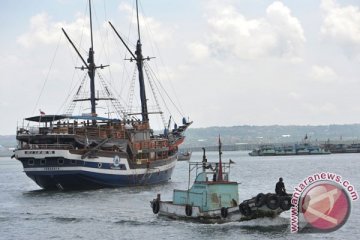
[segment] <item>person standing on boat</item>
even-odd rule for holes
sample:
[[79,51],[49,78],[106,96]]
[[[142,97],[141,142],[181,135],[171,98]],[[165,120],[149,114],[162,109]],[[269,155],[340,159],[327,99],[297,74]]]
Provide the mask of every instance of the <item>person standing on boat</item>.
[[276,194],[280,196],[284,196],[287,195],[285,187],[283,180],[283,179],[284,178],[280,177],[278,182],[276,183],[275,192]]
[[211,169],[214,171],[213,177],[213,181],[217,181],[218,179],[219,172],[218,174],[219,167],[218,163],[215,163],[215,169]]

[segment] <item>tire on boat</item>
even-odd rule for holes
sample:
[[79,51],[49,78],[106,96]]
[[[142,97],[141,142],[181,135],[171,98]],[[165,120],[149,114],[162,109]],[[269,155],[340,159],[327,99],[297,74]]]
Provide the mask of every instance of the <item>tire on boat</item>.
[[160,205],[159,201],[156,200],[152,202],[152,209],[154,214],[157,214],[158,213],[160,209]]
[[285,211],[289,210],[291,207],[291,197],[287,196],[282,196],[284,197],[280,197],[280,208]]
[[266,201],[266,195],[262,193],[260,193],[256,196],[255,201],[255,205],[256,207],[260,207],[264,205]]
[[224,207],[222,207],[221,210],[221,217],[223,218],[227,218],[228,214],[228,209]]
[[241,214],[247,217],[251,215],[252,213],[252,211],[248,204],[244,203],[241,203],[239,206],[239,210]]
[[274,210],[278,208],[280,204],[279,197],[277,195],[273,194],[269,194],[266,198],[266,205],[269,209]]
[[190,205],[186,205],[185,208],[185,212],[186,216],[192,216],[192,206]]

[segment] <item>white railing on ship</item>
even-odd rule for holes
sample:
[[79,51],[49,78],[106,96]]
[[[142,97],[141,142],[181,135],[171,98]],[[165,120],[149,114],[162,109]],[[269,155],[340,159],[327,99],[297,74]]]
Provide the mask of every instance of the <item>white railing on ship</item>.
[[28,144],[24,146],[23,145],[22,149],[54,149],[73,149],[75,148],[71,145],[67,144]]

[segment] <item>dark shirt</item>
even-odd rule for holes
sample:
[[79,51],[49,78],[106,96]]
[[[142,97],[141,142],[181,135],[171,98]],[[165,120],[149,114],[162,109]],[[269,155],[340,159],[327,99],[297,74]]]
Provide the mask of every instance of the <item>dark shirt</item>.
[[275,190],[276,194],[280,195],[284,195],[282,194],[286,193],[285,191],[285,187],[284,183],[279,181],[280,182],[277,182]]

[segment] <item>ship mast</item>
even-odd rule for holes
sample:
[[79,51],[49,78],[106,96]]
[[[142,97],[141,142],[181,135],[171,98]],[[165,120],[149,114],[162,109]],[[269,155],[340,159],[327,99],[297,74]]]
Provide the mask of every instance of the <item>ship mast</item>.
[[142,54],[142,47],[140,35],[139,19],[138,10],[138,0],[136,0],[137,23],[138,31],[138,39],[136,47],[135,56],[136,54],[136,62],[138,70],[139,76],[140,93],[141,103],[141,109],[142,119],[144,122],[148,122],[149,118],[148,117],[147,103],[145,87],[144,81],[143,68],[143,59],[144,61]]
[[91,94],[90,96],[91,108],[91,112],[92,116],[96,116],[96,108],[95,89],[95,70],[96,66],[94,62],[93,40],[92,21],[91,4],[91,0],[89,0],[89,6],[90,24],[91,42],[91,46],[89,50],[89,56],[87,61],[89,64],[88,69],[88,73],[90,80],[90,90]]
[[133,53],[124,41],[123,39],[117,31],[110,21],[109,22],[110,25],[116,34],[129,52],[133,58],[127,59],[131,61],[135,60],[138,70],[140,90],[141,109],[142,121],[144,122],[148,122],[149,120],[149,116],[148,118],[149,113],[148,111],[146,94],[145,87],[144,79],[143,66],[143,61],[146,60],[150,60],[151,58],[149,57],[143,58],[142,51],[142,47],[140,33],[139,21],[138,4],[138,0],[136,0],[137,25],[138,33],[138,38],[135,52]]
[[[98,68],[103,68],[108,66],[110,65],[104,65],[96,66],[95,64],[94,57],[93,38],[92,19],[91,4],[91,0],[89,0],[89,5],[90,25],[91,45],[89,49],[88,58],[86,62],[84,59],[69,37],[66,32],[62,27],[62,30],[66,37],[73,47],[85,66],[80,67],[81,70],[87,69],[90,80],[90,98],[84,99],[79,99],[75,101],[90,101],[91,105],[91,114],[93,117],[97,116],[96,111],[96,101],[101,99],[96,98],[95,95],[95,70]],[[97,121],[93,120],[93,124],[97,123],[95,122]]]

